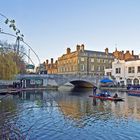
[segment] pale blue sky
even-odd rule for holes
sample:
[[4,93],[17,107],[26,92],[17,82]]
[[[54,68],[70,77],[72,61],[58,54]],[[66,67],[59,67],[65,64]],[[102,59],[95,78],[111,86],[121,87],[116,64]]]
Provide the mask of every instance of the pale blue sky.
[[[64,53],[66,52],[66,48],[70,47],[74,52],[76,44],[85,44],[87,50],[103,51],[107,46],[110,52],[114,52],[117,43],[118,50],[134,50],[135,55],[140,53],[140,0],[0,0],[0,13],[5,15],[11,19],[15,19],[17,26],[25,36],[24,40],[33,48],[40,58],[42,62],[53,57],[55,60]],[[2,16],[0,19],[0,26],[6,30],[12,33],[12,31],[4,24]],[[31,56],[36,65],[38,63],[36,58],[33,58],[36,56]],[[2,34],[0,36],[2,39]],[[9,38],[7,36],[7,41]]]

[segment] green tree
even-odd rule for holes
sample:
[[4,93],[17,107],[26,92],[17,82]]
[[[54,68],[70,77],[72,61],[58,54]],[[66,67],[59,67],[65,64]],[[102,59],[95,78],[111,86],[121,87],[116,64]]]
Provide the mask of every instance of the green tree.
[[12,79],[15,75],[16,74],[20,73],[19,72],[19,69],[16,64],[17,63],[13,61],[13,57],[11,53],[7,53],[9,54],[1,54],[0,57],[0,79],[4,79],[7,80]]
[[26,71],[25,63],[24,58],[24,49],[22,46],[22,52],[17,54],[18,53],[14,50],[16,49],[14,45],[9,44],[6,42],[0,42],[0,47],[1,45],[0,50],[0,79],[4,79],[8,80],[13,78],[16,74],[21,73],[25,73]]

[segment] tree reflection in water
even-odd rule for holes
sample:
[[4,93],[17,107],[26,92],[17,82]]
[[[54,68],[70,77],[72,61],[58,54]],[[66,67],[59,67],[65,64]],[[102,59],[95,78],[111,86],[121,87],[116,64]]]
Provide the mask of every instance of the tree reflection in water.
[[13,96],[11,95],[3,99],[0,103],[0,125],[1,123],[0,130],[0,139],[36,139],[39,137],[51,135],[55,137],[54,132],[58,134],[65,134],[65,136],[71,138],[71,134],[66,130],[73,131],[76,136],[78,130],[82,131],[84,128],[85,134],[83,135],[89,134],[89,130],[90,128],[94,129],[94,124],[98,124],[98,128],[101,124],[100,123],[104,124],[109,127],[110,121],[117,122],[123,118],[127,119],[131,118],[136,119],[140,119],[140,98],[133,97],[129,97],[126,93],[119,93],[119,96],[125,98],[125,102],[117,103],[109,101],[103,101],[97,100],[93,98],[89,98],[89,96],[93,92],[90,90],[85,90],[81,89],[77,90],[63,90],[65,89],[57,91],[53,90],[47,91],[34,91],[22,92],[19,94]]

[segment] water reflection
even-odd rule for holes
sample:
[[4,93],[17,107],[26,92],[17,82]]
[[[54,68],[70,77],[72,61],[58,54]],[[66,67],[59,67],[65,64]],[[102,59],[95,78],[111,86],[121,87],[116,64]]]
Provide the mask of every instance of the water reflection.
[[29,92],[25,91],[20,92],[17,96],[20,96],[18,97],[22,100],[28,100],[32,101],[37,100],[43,100],[43,92],[41,91],[27,91]]
[[[16,137],[22,139],[57,139],[72,139],[72,137],[76,137],[78,139],[93,139],[93,135],[98,140],[100,135],[100,139],[108,139],[110,134],[119,136],[118,135],[122,138],[127,137],[131,135],[131,131],[136,134],[138,134],[138,128],[140,128],[140,98],[138,97],[127,96],[127,94],[123,92],[118,92],[119,96],[124,98],[125,102],[120,102],[102,101],[94,99],[89,97],[90,94],[92,94],[92,90],[88,89],[72,89],[63,87],[58,91],[54,90],[40,91],[32,91],[22,92],[14,96],[9,96],[3,99],[0,103],[0,125],[1,123],[0,132],[0,139],[6,139],[9,137],[14,139]],[[97,133],[101,131],[105,131],[107,129],[112,131],[105,133],[109,135],[105,138],[102,134]],[[132,129],[128,128],[129,122],[132,126],[136,126]],[[127,131],[122,135],[123,129]],[[139,138],[139,135],[136,135],[136,138]],[[112,128],[116,128],[113,131]]]

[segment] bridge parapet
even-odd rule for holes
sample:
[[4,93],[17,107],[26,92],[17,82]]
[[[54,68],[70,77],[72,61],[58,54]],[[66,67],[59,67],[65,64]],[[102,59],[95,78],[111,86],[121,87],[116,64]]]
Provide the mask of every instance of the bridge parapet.
[[70,82],[68,83],[72,83],[73,81],[77,82],[76,81],[80,83],[81,80],[81,84],[83,82],[90,83],[92,85],[98,86],[99,84],[100,79],[104,77],[95,76],[91,75],[85,75],[73,74],[75,75],[71,74],[30,74],[26,75],[28,74],[25,75],[21,74],[23,75],[18,75],[17,74],[16,79],[21,80],[26,79],[30,80],[28,79],[42,79],[45,84],[42,85],[48,86],[46,85],[52,86],[50,85],[54,86],[54,85],[59,87],[60,86],[65,85],[63,84]]

